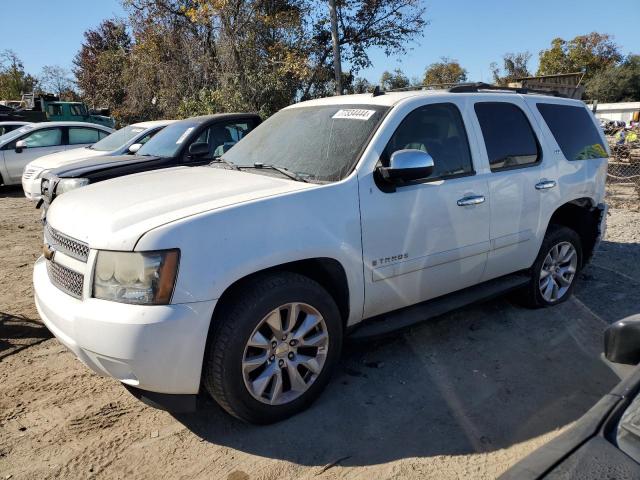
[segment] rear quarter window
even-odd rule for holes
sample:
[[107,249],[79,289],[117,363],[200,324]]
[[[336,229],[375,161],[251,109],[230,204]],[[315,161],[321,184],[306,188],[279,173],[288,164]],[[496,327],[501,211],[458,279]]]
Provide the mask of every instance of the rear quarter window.
[[567,160],[572,161],[608,157],[606,148],[589,112],[583,107],[568,105],[537,103],[537,108],[546,123]]

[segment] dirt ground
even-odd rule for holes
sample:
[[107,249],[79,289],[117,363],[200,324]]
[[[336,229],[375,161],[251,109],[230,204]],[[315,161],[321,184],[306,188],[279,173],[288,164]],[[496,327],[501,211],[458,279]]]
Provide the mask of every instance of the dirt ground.
[[231,418],[209,401],[197,414],[173,415],[140,404],[115,381],[94,375],[59,344],[41,324],[33,304],[31,284],[32,264],[40,252],[42,237],[38,213],[17,189],[0,188],[0,375],[0,478],[24,479],[69,478],[197,478],[239,480],[298,479],[376,479],[409,478],[444,479],[493,478],[573,423],[618,381],[601,361],[602,333],[606,325],[640,310],[640,212],[612,210],[607,237],[593,262],[582,274],[574,298],[557,308],[536,311],[523,309],[503,298],[449,314],[384,341],[347,344],[340,367],[325,393],[309,410],[283,423],[266,427],[247,426]]

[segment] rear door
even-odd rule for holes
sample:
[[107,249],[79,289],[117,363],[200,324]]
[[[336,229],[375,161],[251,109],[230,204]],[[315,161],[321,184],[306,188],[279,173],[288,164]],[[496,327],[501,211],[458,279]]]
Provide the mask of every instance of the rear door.
[[[9,183],[20,183],[23,171],[26,165],[33,160],[42,156],[61,151],[65,149],[63,138],[63,129],[60,127],[44,128],[33,131],[22,136],[4,147],[4,152],[5,164],[9,177]],[[27,146],[20,151],[16,151],[16,143],[21,140],[24,140]]]
[[491,214],[490,225],[491,248],[483,280],[488,280],[529,267],[535,259],[539,246],[537,239],[540,227],[540,198],[547,189],[540,186],[555,187],[554,174],[547,169],[551,159],[547,159],[551,153],[545,145],[537,122],[520,96],[514,95],[497,99],[489,94],[474,98],[474,110],[490,171],[488,182]]

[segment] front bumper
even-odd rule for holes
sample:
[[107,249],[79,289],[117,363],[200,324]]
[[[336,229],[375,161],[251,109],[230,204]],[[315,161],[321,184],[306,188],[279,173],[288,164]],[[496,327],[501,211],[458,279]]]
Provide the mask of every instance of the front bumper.
[[36,307],[44,323],[53,334],[86,365],[97,373],[115,378],[129,386],[153,392],[172,394],[196,394],[199,389],[202,365],[206,340],[215,300],[210,301],[158,306],[131,305],[91,298],[77,299],[63,292],[50,282],[44,257],[40,257],[35,264],[33,277]]
[[41,178],[34,178],[28,179],[22,178],[22,187],[26,198],[35,201],[39,200],[41,197]]

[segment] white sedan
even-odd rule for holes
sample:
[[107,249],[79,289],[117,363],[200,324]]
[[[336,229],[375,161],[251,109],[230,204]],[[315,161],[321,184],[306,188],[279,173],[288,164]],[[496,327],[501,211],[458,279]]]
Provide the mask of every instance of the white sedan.
[[18,121],[0,121],[0,136],[4,135],[21,127],[30,124],[30,122]]
[[112,133],[113,129],[92,123],[68,121],[64,122],[44,122],[25,125],[0,137],[0,184],[11,185],[20,183],[25,166],[31,161],[44,155],[94,143]]
[[164,127],[175,120],[161,120],[136,123],[118,130],[103,138],[95,143],[79,148],[72,148],[39,157],[29,163],[24,169],[22,176],[22,185],[26,197],[37,201],[40,197],[40,181],[43,174],[49,170],[81,161],[89,158],[101,156],[116,156],[134,153]]

